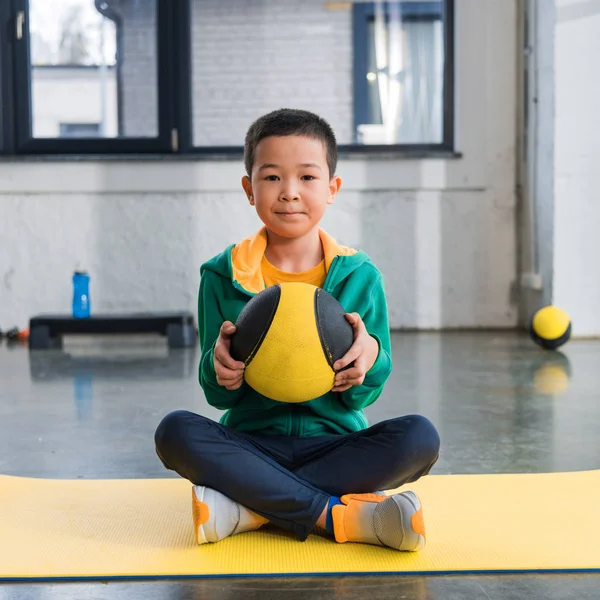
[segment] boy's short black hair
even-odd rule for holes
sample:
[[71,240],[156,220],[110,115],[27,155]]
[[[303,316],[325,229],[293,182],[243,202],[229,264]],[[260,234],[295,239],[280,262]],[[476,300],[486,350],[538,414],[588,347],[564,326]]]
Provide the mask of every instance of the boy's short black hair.
[[330,178],[335,175],[338,157],[337,144],[333,130],[327,121],[315,114],[305,110],[283,108],[271,112],[260,117],[249,128],[245,138],[244,157],[245,168],[249,177],[251,177],[252,168],[254,163],[256,148],[260,141],[268,137],[296,135],[304,136],[322,141],[326,149],[326,154]]

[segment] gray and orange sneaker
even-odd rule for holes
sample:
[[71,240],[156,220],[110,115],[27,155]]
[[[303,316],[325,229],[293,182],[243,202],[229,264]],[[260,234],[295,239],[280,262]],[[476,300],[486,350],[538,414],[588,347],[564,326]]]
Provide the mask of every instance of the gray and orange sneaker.
[[397,550],[415,552],[420,550],[424,547],[426,539],[422,507],[419,499],[414,492],[408,491],[388,496],[377,494],[350,494],[341,497],[342,504],[332,506],[332,514],[335,539],[338,543],[357,542],[389,547]]
[[192,510],[195,536],[198,544],[216,542],[232,535],[255,530],[269,521],[253,512],[214,489],[203,486],[192,486]]

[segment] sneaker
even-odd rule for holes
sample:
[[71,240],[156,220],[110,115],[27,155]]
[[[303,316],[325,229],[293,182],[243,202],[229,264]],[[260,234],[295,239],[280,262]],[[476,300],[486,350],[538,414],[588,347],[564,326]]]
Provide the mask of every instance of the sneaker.
[[426,539],[421,502],[414,492],[408,491],[390,496],[384,496],[377,494],[351,494],[340,497],[343,504],[333,506],[332,511],[335,538],[338,543],[357,542],[389,547],[402,551],[419,551],[424,547]]
[[192,486],[192,510],[196,540],[198,544],[216,542],[232,535],[255,530],[269,521],[253,512],[214,489],[203,486]]

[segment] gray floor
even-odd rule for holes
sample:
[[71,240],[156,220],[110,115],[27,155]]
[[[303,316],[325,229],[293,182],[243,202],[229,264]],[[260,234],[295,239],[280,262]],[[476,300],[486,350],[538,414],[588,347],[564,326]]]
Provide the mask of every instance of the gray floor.
[[[442,455],[432,473],[469,473],[544,472],[600,468],[600,341],[571,341],[560,354],[538,350],[527,338],[512,333],[397,334],[393,335],[395,369],[383,398],[367,411],[371,422],[416,411],[435,421],[442,439]],[[160,341],[136,340],[103,341],[70,340],[65,352],[28,352],[24,346],[0,344],[0,473],[47,478],[114,478],[171,477],[155,457],[152,434],[160,418],[172,409],[187,408],[216,419],[220,413],[205,405],[196,378],[198,356],[195,351],[168,351]],[[129,598],[133,599],[234,598],[334,598],[496,599],[503,598],[600,598],[600,575],[558,575],[242,579],[54,584],[0,584],[0,600],[22,598]],[[561,536],[557,522],[557,545]]]

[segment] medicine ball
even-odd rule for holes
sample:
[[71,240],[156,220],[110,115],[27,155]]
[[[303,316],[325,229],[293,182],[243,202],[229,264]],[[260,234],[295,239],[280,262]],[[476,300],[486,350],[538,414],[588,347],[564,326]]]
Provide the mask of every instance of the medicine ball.
[[240,313],[235,325],[237,329],[231,340],[230,353],[234,359],[245,363],[245,381],[256,391],[270,399],[290,403],[304,402],[322,396],[334,387],[335,373],[332,365],[345,355],[353,343],[353,329],[345,317],[345,311],[338,301],[325,291],[310,284],[290,282],[268,287],[250,300]]
[[569,339],[571,334],[571,321],[569,315],[564,311],[558,308],[551,306],[546,306],[535,313],[531,321],[529,333],[534,342],[546,349],[555,349],[566,343]]

